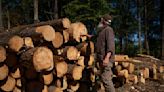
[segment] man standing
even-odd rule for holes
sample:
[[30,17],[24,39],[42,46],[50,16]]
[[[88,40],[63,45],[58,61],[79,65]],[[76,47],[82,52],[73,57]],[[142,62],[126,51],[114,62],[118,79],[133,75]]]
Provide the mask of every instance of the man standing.
[[115,92],[115,90],[112,80],[112,76],[113,74],[111,68],[113,66],[112,63],[114,62],[115,48],[114,33],[112,28],[110,27],[112,18],[110,15],[107,14],[105,15],[101,18],[100,24],[99,22],[98,29],[99,29],[97,38],[96,47],[97,59],[100,65],[101,71],[101,79],[105,88],[105,92]]

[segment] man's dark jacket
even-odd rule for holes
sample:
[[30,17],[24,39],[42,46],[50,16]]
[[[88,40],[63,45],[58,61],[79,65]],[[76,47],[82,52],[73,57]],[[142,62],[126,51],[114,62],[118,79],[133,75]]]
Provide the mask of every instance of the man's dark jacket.
[[103,61],[105,57],[108,52],[111,52],[112,54],[109,60],[111,61],[109,62],[113,62],[114,61],[115,49],[115,48],[114,33],[112,28],[110,26],[106,26],[106,27],[101,28],[99,32],[98,31],[98,35],[96,45],[97,58],[100,62],[101,64],[102,62]]

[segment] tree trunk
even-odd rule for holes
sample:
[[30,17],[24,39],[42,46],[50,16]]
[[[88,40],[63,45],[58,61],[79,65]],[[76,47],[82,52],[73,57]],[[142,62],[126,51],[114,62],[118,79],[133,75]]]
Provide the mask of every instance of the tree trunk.
[[164,60],[164,13],[163,15],[164,9],[162,8],[163,4],[162,6],[163,0],[161,0],[161,15],[160,13],[161,17],[161,25],[162,37],[162,58],[161,56],[162,60]]
[[35,23],[39,22],[38,13],[38,0],[34,0],[34,23]]
[[3,24],[2,13],[2,0],[0,0],[0,31],[2,31],[4,27],[3,28]]
[[7,25],[9,30],[11,26],[10,21],[10,17],[9,10],[7,10]]
[[119,41],[120,45],[119,46],[120,48],[120,54],[123,53],[123,39],[120,35],[119,39],[120,43]]
[[137,0],[138,14],[138,41],[139,49],[139,53],[142,54],[142,48],[141,35],[142,34],[141,31],[141,14],[140,5],[141,7],[140,3],[141,5],[140,0]]
[[148,39],[148,24],[147,11],[147,4],[145,0],[144,2],[144,4],[145,8],[144,6],[145,10],[144,9],[145,17],[145,42],[146,54],[149,55],[150,53]]
[[58,19],[58,0],[55,0],[54,11],[54,19]]

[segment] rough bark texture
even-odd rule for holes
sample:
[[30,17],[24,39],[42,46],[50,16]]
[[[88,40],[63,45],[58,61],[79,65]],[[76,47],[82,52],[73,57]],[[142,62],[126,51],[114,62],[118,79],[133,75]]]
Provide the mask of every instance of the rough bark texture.
[[3,29],[3,25],[2,12],[2,0],[0,0],[0,33]]
[[45,22],[41,22],[34,24],[26,25],[15,27],[11,29],[8,30],[10,31],[6,31],[2,33],[0,33],[0,38],[1,36],[0,43],[2,45],[6,45],[8,41],[12,36],[17,35],[23,37],[28,37],[28,36],[32,37],[30,36],[35,37],[39,35],[39,34],[35,32],[36,27],[46,25],[50,25],[54,27],[59,27],[57,28],[62,29],[63,28],[62,19],[58,19],[58,20],[47,21]]

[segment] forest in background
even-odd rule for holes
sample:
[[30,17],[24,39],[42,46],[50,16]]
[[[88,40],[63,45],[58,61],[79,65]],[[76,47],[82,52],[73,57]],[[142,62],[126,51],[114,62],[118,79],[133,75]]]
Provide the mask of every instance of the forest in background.
[[133,56],[139,53],[144,54],[152,55],[159,58],[164,57],[164,37],[164,32],[163,19],[163,13],[162,6],[163,0],[0,0],[0,26],[1,32],[11,29],[16,26],[26,25],[43,21],[51,20],[65,17],[69,18],[72,22],[79,21],[83,22],[87,26],[89,34],[95,34],[96,30],[95,30],[101,16],[107,13],[113,14],[113,18],[112,27],[114,28],[116,36],[116,54],[125,54]]

